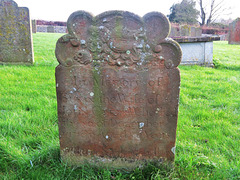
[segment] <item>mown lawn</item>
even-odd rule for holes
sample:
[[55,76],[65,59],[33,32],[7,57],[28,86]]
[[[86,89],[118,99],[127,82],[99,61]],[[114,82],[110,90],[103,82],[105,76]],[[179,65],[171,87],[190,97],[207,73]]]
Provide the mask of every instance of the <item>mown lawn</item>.
[[33,35],[34,41],[34,46],[35,62],[34,66],[0,66],[0,179],[240,179],[240,45],[228,45],[227,42],[214,42],[214,58],[215,68],[211,68],[195,66],[180,66],[181,74],[181,83],[180,102],[177,135],[175,165],[174,169],[167,166],[157,167],[150,165],[143,169],[135,169],[134,171],[122,170],[111,170],[88,166],[72,167],[61,162],[59,151],[59,147],[55,82],[55,68],[58,63],[54,56],[55,44],[61,34],[50,34],[38,33]]

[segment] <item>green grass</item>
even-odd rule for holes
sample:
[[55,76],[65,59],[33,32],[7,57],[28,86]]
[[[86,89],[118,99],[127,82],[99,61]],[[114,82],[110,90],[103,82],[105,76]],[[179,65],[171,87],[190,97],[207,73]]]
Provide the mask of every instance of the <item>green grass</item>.
[[215,65],[218,68],[223,68],[227,69],[238,70],[239,72],[240,66],[240,46],[238,45],[229,45],[226,41],[218,42],[214,43],[214,53],[213,57]]
[[149,165],[143,169],[136,169],[133,171],[121,170],[111,170],[88,166],[72,167],[61,162],[59,151],[59,146],[57,112],[56,94],[55,85],[55,67],[58,63],[54,56],[55,43],[62,34],[50,34],[38,33],[33,35],[34,45],[35,62],[34,66],[0,66],[0,163],[0,179],[240,179],[240,46],[236,45],[229,45],[225,42],[214,42],[214,58],[215,68],[211,68],[195,66],[180,66],[181,74],[181,85],[179,115],[176,147],[175,168],[173,169],[166,165],[159,167]]

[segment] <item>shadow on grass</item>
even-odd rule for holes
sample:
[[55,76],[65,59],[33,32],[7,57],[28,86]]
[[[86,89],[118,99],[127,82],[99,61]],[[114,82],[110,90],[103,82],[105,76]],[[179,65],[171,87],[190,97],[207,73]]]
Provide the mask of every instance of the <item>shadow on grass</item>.
[[225,69],[229,70],[240,71],[240,65],[236,64],[236,65],[229,64],[228,66],[228,64],[224,64],[222,63],[218,60],[213,60],[214,68],[217,69]]
[[22,165],[18,160],[16,156],[12,153],[7,151],[7,147],[1,144],[0,145],[0,173],[4,173],[8,171],[8,170],[10,166],[12,170],[18,169]]
[[240,66],[231,66],[233,67],[229,66],[223,65],[221,66],[219,67],[218,65],[217,67],[215,66],[216,69],[224,69],[236,71],[240,71]]
[[[65,163],[61,161],[60,154],[59,146],[45,147],[47,148],[40,150],[35,150],[32,155],[29,159],[22,161],[19,157],[13,156],[5,150],[4,151],[5,147],[0,146],[0,168],[6,171],[0,171],[0,175],[4,174],[3,175],[3,179],[71,179],[129,179],[136,179],[140,180],[151,179],[172,179],[175,177],[189,177],[189,171],[194,170],[191,177],[197,177],[204,176],[205,173],[214,174],[216,169],[215,165],[208,160],[208,158],[202,155],[194,156],[191,160],[183,158],[176,161],[176,165],[175,168],[170,164],[165,163],[161,164],[148,164],[142,168],[137,168],[133,170],[123,169],[110,169],[87,164],[82,165],[78,166],[72,166]],[[219,174],[218,177],[222,177]],[[185,168],[187,167],[191,169]]]
[[25,168],[21,168],[17,170],[18,172],[11,178],[20,177],[27,179],[105,179],[136,179],[140,180],[149,179],[158,179],[169,178],[173,172],[173,168],[168,164],[163,164],[159,165],[155,164],[149,164],[141,168],[137,168],[133,170],[123,169],[110,169],[87,164],[82,165],[78,166],[72,166],[65,163],[61,161],[59,147],[55,146],[56,147],[51,147],[33,155],[31,161],[25,164]]

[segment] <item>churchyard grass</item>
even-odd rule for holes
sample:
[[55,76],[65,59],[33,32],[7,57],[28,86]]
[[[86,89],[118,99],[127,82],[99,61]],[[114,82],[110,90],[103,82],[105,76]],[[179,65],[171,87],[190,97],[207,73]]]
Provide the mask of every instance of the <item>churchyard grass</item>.
[[76,167],[69,166],[61,162],[59,151],[59,146],[55,81],[55,67],[58,63],[54,56],[55,44],[61,34],[56,34],[38,33],[33,35],[34,45],[35,64],[31,66],[0,66],[0,163],[0,179],[175,179],[240,179],[240,46],[236,45],[228,45],[227,42],[214,42],[214,58],[215,68],[211,68],[195,66],[180,66],[181,74],[181,86],[176,148],[175,165],[173,169],[169,166],[165,164],[160,167],[149,165],[145,169],[138,168],[131,172],[126,169],[120,170],[111,170],[104,168],[99,168],[87,165]]

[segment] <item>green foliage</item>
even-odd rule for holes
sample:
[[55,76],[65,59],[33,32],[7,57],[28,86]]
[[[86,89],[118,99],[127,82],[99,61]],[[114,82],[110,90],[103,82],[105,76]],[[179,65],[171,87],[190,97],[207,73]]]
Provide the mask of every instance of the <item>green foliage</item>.
[[199,11],[195,8],[196,4],[197,3],[192,0],[182,0],[182,2],[181,3],[173,4],[170,9],[170,15],[168,15],[168,17],[171,22],[178,23],[197,24],[198,22],[197,18],[198,20]]
[[38,33],[33,36],[34,40],[35,66],[0,66],[0,163],[0,179],[115,179],[119,180],[126,179],[240,179],[240,138],[239,134],[240,130],[240,54],[240,45],[229,45],[225,42],[214,42],[214,61],[216,68],[211,68],[195,66],[180,66],[181,74],[181,85],[179,115],[177,133],[175,165],[173,169],[169,164],[164,164],[160,167],[150,164],[144,168],[137,168],[132,171],[126,169],[120,170],[112,170],[90,166],[86,164],[82,166],[74,167],[61,162],[59,147],[57,109],[55,81],[55,67],[58,63],[54,56],[55,43],[62,34],[50,34]]

